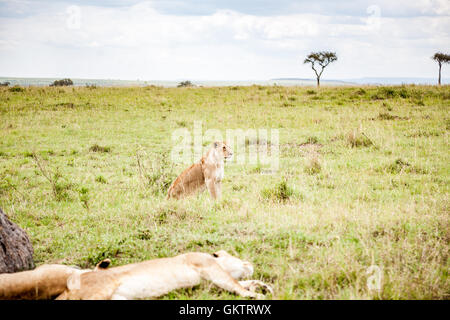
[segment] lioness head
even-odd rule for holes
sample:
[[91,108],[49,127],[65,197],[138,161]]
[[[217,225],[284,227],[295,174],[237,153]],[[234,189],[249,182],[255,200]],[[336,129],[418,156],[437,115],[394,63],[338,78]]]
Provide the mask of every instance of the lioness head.
[[250,277],[253,273],[253,267],[251,263],[247,261],[244,261],[231,255],[224,250],[220,250],[212,254],[218,264],[226,271],[235,279],[240,279]]
[[233,153],[232,150],[226,142],[214,142],[214,148],[220,152],[218,153],[224,157],[224,159],[228,159],[232,157]]

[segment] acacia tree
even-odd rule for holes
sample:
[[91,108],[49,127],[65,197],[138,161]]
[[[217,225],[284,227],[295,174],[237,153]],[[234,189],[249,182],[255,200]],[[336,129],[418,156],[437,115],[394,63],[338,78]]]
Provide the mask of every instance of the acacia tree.
[[[311,63],[311,66],[316,75],[317,79],[317,85],[319,88],[320,84],[320,78],[322,74],[324,69],[331,63],[337,60],[337,56],[335,52],[323,51],[319,52],[314,52],[310,53],[304,61],[303,63],[305,64],[307,63]],[[317,64],[321,67],[320,71],[319,71],[316,65]]]
[[438,84],[441,85],[441,68],[443,63],[450,63],[450,55],[438,52],[439,53],[435,53],[432,57],[432,59],[438,62],[439,66],[439,71]]

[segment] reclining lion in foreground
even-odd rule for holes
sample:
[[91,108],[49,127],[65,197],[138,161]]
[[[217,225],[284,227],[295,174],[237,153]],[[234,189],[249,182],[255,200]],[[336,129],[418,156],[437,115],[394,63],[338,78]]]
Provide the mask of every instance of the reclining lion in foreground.
[[197,252],[184,254],[171,258],[164,258],[146,261],[107,269],[110,263],[109,258],[102,261],[92,270],[84,270],[63,265],[49,264],[41,266],[33,270],[14,273],[0,274],[0,299],[51,299],[55,298],[60,299],[132,299],[155,298],[176,289],[192,287],[199,284],[202,279],[210,281],[217,286],[245,297],[262,299],[264,295],[254,292],[259,287],[273,294],[272,288],[258,280],[236,281],[253,275],[253,267],[249,262],[241,260],[222,250],[211,255]]
[[263,295],[254,291],[259,287],[269,292],[273,292],[271,287],[258,280],[236,281],[253,274],[253,267],[249,262],[241,260],[222,250],[212,254],[195,252],[183,254],[170,258],[162,258],[111,268],[82,273],[75,273],[68,278],[67,288],[57,299],[77,299],[89,300],[98,299],[102,300],[117,299],[134,299],[155,298],[168,293],[173,290],[192,287],[200,284],[202,279],[210,281],[219,287],[245,297],[262,299]]
[[[67,289],[67,281],[72,276],[92,271],[89,269],[81,269],[64,265],[54,264],[45,264],[33,270],[11,273],[6,273],[0,274],[0,300],[31,300],[52,299],[58,296]],[[106,259],[99,263],[94,270],[95,271],[109,267],[110,260]]]

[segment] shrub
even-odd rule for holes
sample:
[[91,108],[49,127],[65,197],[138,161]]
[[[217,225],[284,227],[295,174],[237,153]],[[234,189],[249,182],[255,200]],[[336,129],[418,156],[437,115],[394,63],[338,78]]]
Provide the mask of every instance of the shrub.
[[137,164],[139,172],[139,176],[145,187],[150,189],[154,195],[162,195],[166,194],[168,189],[176,176],[173,172],[173,167],[170,163],[170,157],[166,155],[159,156],[155,159],[151,160],[144,159],[148,157],[145,152],[137,152],[136,154]]
[[425,174],[427,173],[427,170],[417,167],[412,165],[406,161],[400,158],[398,158],[392,163],[385,166],[384,169],[382,168],[378,171],[383,171],[392,174],[406,173]]
[[10,85],[10,82],[7,81],[5,82],[0,83],[0,86],[2,86],[6,87]]
[[56,80],[51,84],[49,85],[52,86],[69,86],[73,85],[73,81],[71,79],[67,78],[66,79]]
[[378,119],[381,120],[393,120],[398,118],[398,116],[392,115],[388,113],[379,113]]
[[355,91],[355,94],[359,95],[363,95],[366,94],[366,90],[362,88],[359,88],[359,89]]
[[89,209],[89,201],[90,197],[89,196],[89,192],[88,188],[84,187],[82,187],[78,190],[79,194],[80,202],[81,202],[83,207],[87,209]]
[[315,136],[310,136],[310,138],[309,136],[303,144],[319,144],[319,139]]
[[284,179],[272,188],[267,188],[262,190],[261,194],[263,198],[271,200],[280,201],[285,201],[289,199],[290,197],[294,195],[294,192],[292,188],[288,185],[287,180],[288,179]]
[[93,152],[97,152],[108,153],[112,150],[111,149],[110,147],[105,147],[97,145],[99,144],[95,144],[91,146],[89,150]]
[[287,102],[283,102],[281,105],[281,107],[294,107],[294,104]]
[[410,97],[410,94],[406,88],[402,87],[403,88],[384,87],[380,87],[377,91],[371,98],[374,100],[396,98],[394,97],[406,98]]
[[391,107],[388,103],[384,102],[383,101],[382,106],[385,107],[388,111],[392,111],[393,110],[392,105]]
[[76,106],[73,103],[69,102],[65,103],[67,102],[62,102],[64,103],[59,103],[55,104],[55,107],[73,108],[72,109]]
[[81,267],[86,268],[91,266],[95,266],[97,263],[106,258],[115,258],[121,251],[121,247],[125,240],[122,239],[116,242],[111,241],[105,244],[106,243],[97,244],[97,247],[89,247],[87,251],[88,251],[86,259],[84,264],[81,264]]
[[400,88],[402,89],[398,90],[398,95],[402,98],[408,98],[410,95],[406,88]]
[[54,171],[48,169],[45,165],[41,158],[35,153],[32,154],[33,159],[37,166],[41,174],[50,182],[54,196],[57,201],[70,200],[70,195],[69,197],[68,191],[72,189],[73,184],[67,181],[58,170]]
[[352,147],[367,147],[373,145],[373,141],[369,138],[363,133],[361,133],[353,131],[347,134],[347,143]]
[[189,81],[184,81],[180,82],[177,86],[178,87],[191,87],[195,85]]
[[11,92],[23,92],[26,90],[23,87],[16,85],[8,89]]
[[387,170],[386,171],[390,173],[396,174],[401,172],[402,171],[407,167],[411,166],[408,162],[403,160],[399,158],[400,159],[397,159],[391,164],[386,167]]
[[394,98],[396,95],[396,91],[392,88],[387,87],[383,87],[379,89],[379,93],[383,96],[387,98]]
[[100,175],[96,177],[95,180],[97,182],[105,184],[107,182],[105,178],[101,175]]

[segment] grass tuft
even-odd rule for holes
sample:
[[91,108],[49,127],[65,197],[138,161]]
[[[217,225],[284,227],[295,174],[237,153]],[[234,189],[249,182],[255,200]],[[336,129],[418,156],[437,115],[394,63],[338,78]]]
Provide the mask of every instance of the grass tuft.
[[305,173],[312,175],[319,174],[322,168],[322,167],[317,155],[314,155],[310,156],[308,161],[304,169]]
[[368,147],[374,145],[373,141],[368,137],[365,133],[357,131],[353,130],[355,131],[350,131],[346,136],[346,140],[347,144],[353,148],[362,147]]
[[93,144],[89,149],[89,151],[94,152],[107,153],[111,152],[111,147],[105,146],[101,146],[97,144]]
[[271,188],[266,188],[262,190],[261,194],[263,198],[274,201],[279,201],[283,202],[289,200],[294,194],[294,190],[288,184],[288,183],[287,179],[284,179],[281,181],[273,187]]

